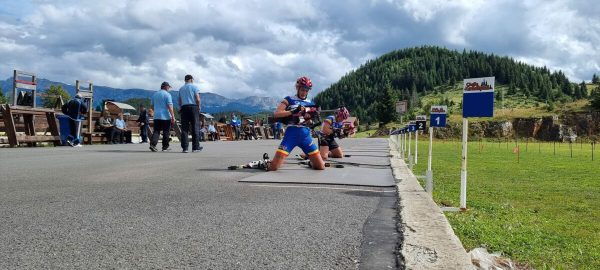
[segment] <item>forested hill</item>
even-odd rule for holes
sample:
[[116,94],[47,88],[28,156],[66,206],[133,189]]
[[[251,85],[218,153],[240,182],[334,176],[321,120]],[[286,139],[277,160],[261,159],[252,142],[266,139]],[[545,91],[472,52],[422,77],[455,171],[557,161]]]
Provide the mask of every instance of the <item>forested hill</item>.
[[398,98],[409,100],[412,107],[418,106],[420,96],[434,92],[448,87],[439,87],[446,85],[454,86],[465,78],[495,76],[497,84],[508,86],[506,95],[522,94],[527,98],[537,99],[544,102],[551,102],[569,97],[569,99],[579,99],[585,97],[587,93],[571,83],[561,71],[551,72],[545,67],[536,67],[515,61],[514,59],[475,51],[466,51],[460,52],[443,48],[426,46],[427,47],[410,48],[394,51],[366,63],[356,70],[349,73],[314,98],[322,108],[334,108],[341,105],[348,106],[353,115],[357,115],[362,121],[372,121],[383,120],[384,115],[381,111],[393,110],[393,105]]

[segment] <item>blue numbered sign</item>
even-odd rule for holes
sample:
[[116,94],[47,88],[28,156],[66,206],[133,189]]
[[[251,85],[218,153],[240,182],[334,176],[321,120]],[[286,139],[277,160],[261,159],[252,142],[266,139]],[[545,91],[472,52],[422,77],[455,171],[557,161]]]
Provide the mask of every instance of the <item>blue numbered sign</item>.
[[407,131],[411,132],[415,132],[417,129],[416,123],[411,122],[408,127],[409,127],[409,130]]
[[464,80],[463,93],[463,118],[472,117],[493,117],[494,101],[494,83],[495,77],[485,77],[483,78],[473,78]]
[[433,127],[445,127],[446,125],[447,111],[447,106],[432,106],[430,112],[430,126]]

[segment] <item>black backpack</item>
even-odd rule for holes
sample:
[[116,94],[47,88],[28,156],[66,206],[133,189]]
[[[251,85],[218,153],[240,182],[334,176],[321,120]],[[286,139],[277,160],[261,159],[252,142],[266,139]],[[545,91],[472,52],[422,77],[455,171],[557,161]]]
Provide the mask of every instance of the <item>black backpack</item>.
[[68,107],[69,102],[66,103],[61,106],[61,110],[63,114],[67,115],[68,113],[69,105]]

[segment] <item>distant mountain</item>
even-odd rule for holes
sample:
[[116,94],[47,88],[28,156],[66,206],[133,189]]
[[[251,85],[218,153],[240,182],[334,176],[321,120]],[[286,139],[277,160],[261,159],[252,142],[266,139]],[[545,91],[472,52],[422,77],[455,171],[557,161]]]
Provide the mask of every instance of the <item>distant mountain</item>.
[[[214,113],[226,111],[237,111],[250,114],[265,111],[271,111],[276,107],[278,100],[274,98],[266,97],[260,97],[252,96],[239,99],[230,99],[217,94],[207,92],[201,93],[202,107],[202,111],[210,113]],[[150,98],[156,90],[136,89],[123,89],[104,86],[94,85],[94,107],[99,106],[104,99],[110,99],[122,102],[132,98]],[[52,85],[61,85],[71,96],[75,95],[75,86],[66,84],[61,82],[56,82],[45,79],[38,79],[38,88],[40,92],[44,92]],[[0,82],[0,85],[6,95],[12,91],[12,77]],[[170,91],[176,106],[177,106],[179,93],[178,91]],[[38,104],[41,104],[41,99],[38,98]]]

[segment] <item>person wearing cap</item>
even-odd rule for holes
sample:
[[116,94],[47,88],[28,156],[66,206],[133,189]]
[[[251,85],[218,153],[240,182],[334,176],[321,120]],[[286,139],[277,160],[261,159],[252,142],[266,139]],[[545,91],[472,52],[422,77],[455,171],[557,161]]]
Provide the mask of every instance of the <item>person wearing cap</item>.
[[81,121],[84,117],[84,116],[88,111],[88,106],[86,102],[82,99],[82,95],[79,93],[77,93],[74,98],[70,100],[66,105],[66,113],[69,117],[70,127],[70,133],[67,139],[67,143],[72,146],[77,147],[81,147],[80,133],[81,129]]
[[193,84],[194,80],[192,75],[187,74],[184,79],[186,84],[179,89],[179,103],[181,107],[180,113],[181,131],[181,145],[183,153],[188,153],[189,142],[188,141],[188,134],[191,128],[192,136],[192,152],[198,152],[202,150],[199,141],[199,128],[200,98],[199,89]]
[[174,114],[172,98],[168,91],[172,88],[168,82],[163,82],[161,85],[161,90],[157,91],[152,97],[152,106],[154,113],[154,131],[150,140],[150,150],[154,152],[158,151],[156,148],[161,131],[162,133],[162,150],[166,152],[169,148],[170,130],[171,124],[175,124],[175,114]]

